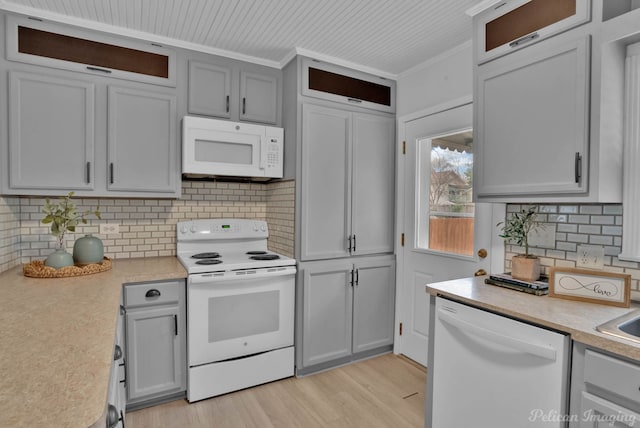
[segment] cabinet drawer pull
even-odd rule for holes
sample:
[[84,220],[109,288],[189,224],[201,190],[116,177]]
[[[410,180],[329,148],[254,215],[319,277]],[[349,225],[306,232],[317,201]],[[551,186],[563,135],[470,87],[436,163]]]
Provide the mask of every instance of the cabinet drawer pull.
[[362,103],[362,100],[353,98],[347,98],[348,102],[355,103],[359,104]]
[[509,46],[512,48],[516,47],[524,43],[527,43],[534,40],[538,38],[539,36],[537,32],[536,32],[520,38],[514,41],[509,43]]
[[158,297],[161,295],[160,291],[156,289],[151,289],[146,292],[145,297],[149,298]]
[[123,353],[121,347],[118,345],[115,346],[114,355],[114,361],[116,361],[122,358]]
[[112,72],[111,70],[97,67],[90,66],[86,66],[87,70],[94,71],[103,72],[101,73],[111,74]]

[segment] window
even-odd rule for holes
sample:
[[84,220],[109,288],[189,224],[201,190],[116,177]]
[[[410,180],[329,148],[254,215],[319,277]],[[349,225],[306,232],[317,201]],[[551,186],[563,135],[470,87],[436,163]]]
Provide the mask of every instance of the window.
[[473,138],[471,129],[454,133],[425,139],[418,141],[418,197],[417,206],[419,210],[418,223],[418,247],[425,249],[467,256],[472,256],[474,252],[474,219],[475,207],[472,201],[473,189],[473,153],[472,148]]

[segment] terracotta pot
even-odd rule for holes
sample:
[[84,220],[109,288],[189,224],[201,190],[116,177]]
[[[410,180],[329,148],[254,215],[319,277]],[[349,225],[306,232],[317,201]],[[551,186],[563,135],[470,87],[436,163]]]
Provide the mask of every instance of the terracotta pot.
[[540,276],[540,261],[538,257],[526,257],[523,255],[512,256],[511,268],[512,268],[511,274],[513,278],[525,281],[532,282],[538,280]]

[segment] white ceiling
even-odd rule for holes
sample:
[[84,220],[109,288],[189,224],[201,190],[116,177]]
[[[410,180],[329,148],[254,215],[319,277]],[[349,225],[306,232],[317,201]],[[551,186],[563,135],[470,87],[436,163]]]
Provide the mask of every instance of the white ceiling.
[[388,77],[393,77],[447,50],[463,43],[471,38],[471,18],[465,14],[466,10],[482,2],[481,0],[0,0],[1,9],[137,37],[144,37],[154,41],[216,53],[280,68],[288,62],[296,52],[343,63]]

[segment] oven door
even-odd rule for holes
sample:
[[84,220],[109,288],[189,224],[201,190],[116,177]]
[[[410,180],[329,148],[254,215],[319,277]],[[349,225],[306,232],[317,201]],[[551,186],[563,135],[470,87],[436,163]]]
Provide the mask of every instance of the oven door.
[[219,273],[190,275],[188,290],[188,358],[190,367],[268,351],[293,345],[294,335],[295,266]]

